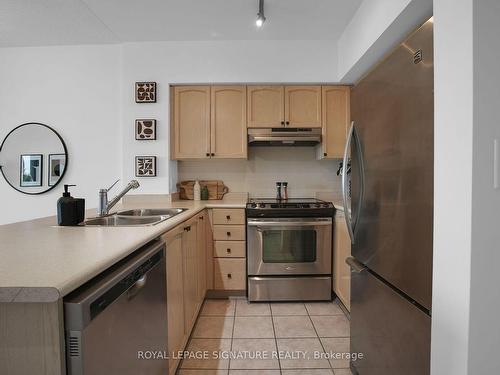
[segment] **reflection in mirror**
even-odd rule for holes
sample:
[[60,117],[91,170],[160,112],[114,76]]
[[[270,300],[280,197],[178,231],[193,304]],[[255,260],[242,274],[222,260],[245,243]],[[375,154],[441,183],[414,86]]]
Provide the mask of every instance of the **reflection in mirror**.
[[14,189],[27,194],[40,194],[52,189],[61,181],[67,168],[68,153],[64,141],[57,132],[47,125],[36,123],[28,123],[19,126],[12,130],[5,138],[0,147],[0,169],[5,179]]

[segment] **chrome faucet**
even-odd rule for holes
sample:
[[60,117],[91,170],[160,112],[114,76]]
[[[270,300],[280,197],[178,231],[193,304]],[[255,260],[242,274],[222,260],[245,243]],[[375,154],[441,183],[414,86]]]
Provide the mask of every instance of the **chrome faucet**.
[[105,189],[99,189],[98,216],[104,216],[109,214],[109,210],[115,205],[116,205],[121,198],[131,190],[140,187],[139,181],[135,180],[130,181],[124,189],[119,193],[110,201],[108,201],[108,197],[107,193],[119,182],[119,179],[113,183],[109,188]]

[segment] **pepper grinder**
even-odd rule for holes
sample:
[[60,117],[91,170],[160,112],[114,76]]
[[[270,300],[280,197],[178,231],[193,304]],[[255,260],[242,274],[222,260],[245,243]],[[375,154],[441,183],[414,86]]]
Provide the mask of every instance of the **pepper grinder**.
[[281,183],[282,187],[282,199],[287,200],[288,200],[288,182],[283,182]]
[[281,182],[276,182],[276,198],[277,200],[281,200],[282,199],[281,188]]

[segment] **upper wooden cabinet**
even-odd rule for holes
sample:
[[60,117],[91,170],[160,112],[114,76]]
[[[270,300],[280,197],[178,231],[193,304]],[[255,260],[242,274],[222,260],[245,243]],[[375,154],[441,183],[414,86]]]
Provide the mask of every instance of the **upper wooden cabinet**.
[[350,125],[350,87],[346,86],[322,86],[322,143],[319,154],[319,158],[333,158],[337,159],[343,157],[347,133]]
[[175,86],[172,91],[173,98],[171,107],[173,123],[171,130],[171,158],[178,160],[186,159],[227,158],[247,158],[246,103],[246,86]]
[[171,137],[172,143],[172,159],[188,159],[205,158],[210,155],[210,86],[179,86],[173,88],[173,104],[171,109],[173,110],[173,124]]
[[285,114],[285,123],[287,127],[300,128],[321,128],[321,94],[321,86],[285,86],[285,100],[284,104]]
[[246,96],[246,86],[211,86],[211,149],[210,153],[212,158],[247,158]]
[[247,86],[247,126],[250,128],[272,128],[284,126],[284,87],[268,85],[269,86]]

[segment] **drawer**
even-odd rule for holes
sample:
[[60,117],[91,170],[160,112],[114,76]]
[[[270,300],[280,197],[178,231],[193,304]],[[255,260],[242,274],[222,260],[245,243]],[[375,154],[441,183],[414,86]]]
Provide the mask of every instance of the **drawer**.
[[245,225],[245,213],[244,209],[213,209],[213,223],[216,224]]
[[214,285],[215,289],[224,290],[242,290],[246,289],[246,260],[241,258],[237,259],[217,258],[214,261]]
[[215,241],[214,253],[214,257],[229,258],[245,258],[246,254],[246,248],[245,250],[246,241]]
[[217,241],[218,240],[230,240],[245,241],[245,225],[213,225],[213,239]]

